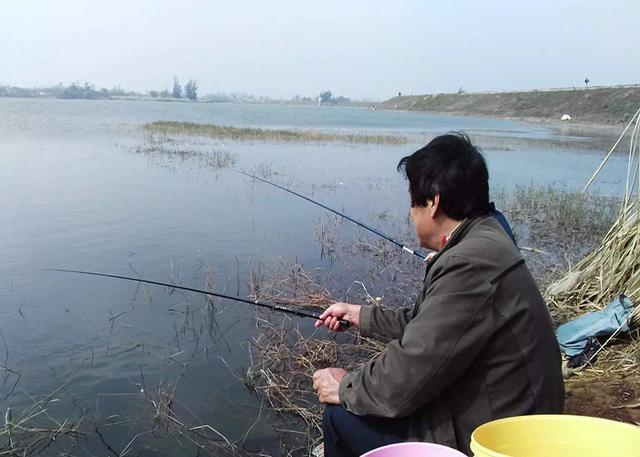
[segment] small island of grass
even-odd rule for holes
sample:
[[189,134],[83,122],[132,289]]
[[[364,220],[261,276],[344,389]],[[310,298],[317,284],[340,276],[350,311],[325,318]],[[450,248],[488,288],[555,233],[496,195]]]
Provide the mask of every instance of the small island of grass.
[[157,121],[143,125],[143,130],[152,134],[160,134],[204,137],[220,139],[227,139],[237,141],[248,141],[252,140],[265,141],[294,142],[339,142],[365,144],[408,144],[408,138],[399,135],[366,134],[344,133],[333,133],[310,130],[278,129],[267,129],[244,127],[233,127],[185,122],[167,121]]

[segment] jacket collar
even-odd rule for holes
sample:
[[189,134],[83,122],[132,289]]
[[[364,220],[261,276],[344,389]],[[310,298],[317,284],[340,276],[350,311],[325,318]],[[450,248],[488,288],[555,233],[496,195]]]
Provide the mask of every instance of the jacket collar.
[[425,273],[425,280],[431,268],[444,253],[458,244],[466,235],[474,225],[475,226],[479,221],[491,216],[479,216],[481,217],[469,218],[464,219],[458,227],[454,231],[444,247],[434,256],[428,261]]

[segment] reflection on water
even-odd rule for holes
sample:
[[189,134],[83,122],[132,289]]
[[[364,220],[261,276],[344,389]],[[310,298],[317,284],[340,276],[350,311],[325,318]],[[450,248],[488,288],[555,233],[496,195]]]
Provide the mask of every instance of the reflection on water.
[[[103,453],[105,442],[120,452],[139,434],[132,446],[149,446],[171,455],[192,455],[193,447],[180,448],[175,440],[159,433],[144,434],[153,427],[159,386],[175,394],[176,409],[192,423],[207,423],[232,440],[242,439],[259,414],[260,401],[240,380],[248,363],[246,343],[254,334],[253,311],[243,304],[216,301],[212,304],[193,294],[96,278],[70,276],[39,271],[49,267],[86,269],[174,282],[200,289],[212,281],[217,291],[247,296],[250,266],[296,261],[321,273],[337,267],[321,255],[316,227],[326,213],[302,200],[225,170],[208,167],[194,161],[135,153],[145,140],[138,128],[143,123],[158,120],[183,120],[224,125],[399,133],[415,134],[416,145],[398,146],[210,142],[197,147],[229,153],[242,169],[269,168],[273,179],[363,221],[371,221],[413,245],[406,224],[408,205],[406,184],[395,170],[398,160],[418,147],[421,138],[454,129],[477,133],[504,147],[486,148],[493,185],[505,188],[532,182],[578,188],[584,184],[602,158],[602,150],[522,148],[523,139],[554,140],[555,132],[543,126],[506,121],[358,109],[246,105],[1,99],[0,106],[0,321],[8,356],[0,361],[20,376],[15,389],[1,406],[20,410],[67,382],[47,409],[53,417],[83,419],[101,429],[102,439],[91,437],[84,447]],[[252,429],[247,441],[277,454],[278,444],[272,418],[265,413]],[[624,178],[625,158],[613,157],[597,184],[604,194],[618,193]],[[338,237],[354,237],[358,230],[349,224],[339,224]],[[0,389],[1,396],[11,393],[15,373]],[[344,286],[357,279],[344,275]]]

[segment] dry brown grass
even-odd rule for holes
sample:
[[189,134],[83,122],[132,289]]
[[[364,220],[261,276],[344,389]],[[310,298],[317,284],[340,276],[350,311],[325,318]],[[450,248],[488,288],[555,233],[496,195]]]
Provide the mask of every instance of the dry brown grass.
[[[628,171],[624,197],[618,218],[596,249],[582,260],[563,277],[548,288],[545,295],[549,304],[563,320],[570,319],[587,312],[602,309],[615,297],[621,294],[625,295],[637,306],[626,323],[621,324],[618,329],[592,358],[585,368],[598,376],[611,375],[620,371],[640,374],[640,341],[637,330],[626,336],[619,334],[625,324],[637,328],[640,315],[640,195],[638,191],[638,180],[640,176],[640,111],[638,111],[628,126],[633,127],[630,131]],[[619,143],[617,141],[607,158]]]
[[76,420],[66,419],[58,419],[51,415],[47,408],[50,402],[54,400],[59,392],[65,388],[69,381],[61,386],[40,400],[34,400],[33,405],[16,414],[11,408],[7,408],[4,418],[4,422],[0,427],[0,456],[24,456],[37,455],[44,452],[56,443],[65,443],[65,439],[74,444],[85,435],[80,429],[82,418]]
[[[362,338],[354,331],[327,339],[326,331],[321,330],[311,333],[300,326],[301,322],[279,316],[260,317],[256,320],[257,336],[251,341],[250,350],[251,365],[247,371],[245,383],[264,397],[268,407],[282,417],[283,426],[281,430],[284,440],[289,446],[298,450],[294,455],[306,455],[321,435],[321,417],[323,408],[312,389],[312,376],[316,370],[331,366],[339,366],[349,369],[354,369],[382,350],[384,346],[372,340]],[[319,310],[336,301],[327,284],[322,284],[313,274],[297,264],[290,266],[279,264],[272,268],[261,265],[252,271],[251,280],[252,297],[265,302],[284,304],[290,307]]]

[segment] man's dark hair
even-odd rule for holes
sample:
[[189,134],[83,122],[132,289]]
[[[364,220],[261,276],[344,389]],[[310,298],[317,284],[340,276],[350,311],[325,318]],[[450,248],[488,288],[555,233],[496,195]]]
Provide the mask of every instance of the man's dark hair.
[[447,216],[457,220],[489,214],[490,209],[489,198],[488,171],[484,158],[465,133],[452,132],[435,138],[422,148],[400,160],[397,169],[404,172],[408,180],[412,206],[426,206],[428,200],[433,201],[436,194],[440,195],[440,207]]

